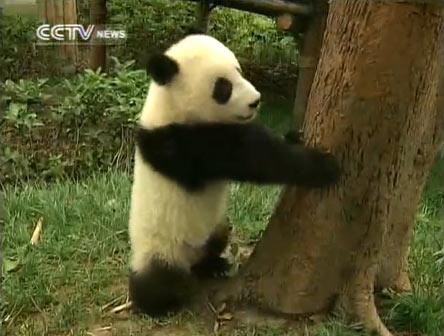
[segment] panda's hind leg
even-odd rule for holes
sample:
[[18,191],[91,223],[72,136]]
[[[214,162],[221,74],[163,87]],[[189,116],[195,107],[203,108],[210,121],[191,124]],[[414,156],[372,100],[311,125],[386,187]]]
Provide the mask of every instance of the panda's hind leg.
[[208,239],[203,248],[203,252],[202,256],[197,263],[196,263],[191,267],[191,271],[199,278],[205,278],[222,277],[227,274],[231,266],[227,260],[221,256],[222,253],[225,249],[227,247],[231,231],[231,227],[230,226],[226,223],[219,225],[213,233]]
[[132,271],[129,278],[129,295],[135,311],[142,312],[154,317],[162,316],[168,313],[177,311],[190,303],[198,289],[197,283],[195,277],[187,271],[177,266],[170,264],[160,258],[151,260],[149,266],[145,269],[137,272]]

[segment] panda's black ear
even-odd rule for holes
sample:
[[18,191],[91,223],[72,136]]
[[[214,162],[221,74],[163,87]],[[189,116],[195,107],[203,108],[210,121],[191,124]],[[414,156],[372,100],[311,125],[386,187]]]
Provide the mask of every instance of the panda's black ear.
[[156,54],[151,56],[148,62],[147,69],[148,74],[157,84],[161,85],[165,85],[172,81],[174,77],[179,71],[179,66],[177,62],[171,58],[164,54]]
[[197,34],[202,35],[207,35],[207,32],[201,28],[200,28],[196,26],[189,26],[185,31],[185,36],[193,35]]

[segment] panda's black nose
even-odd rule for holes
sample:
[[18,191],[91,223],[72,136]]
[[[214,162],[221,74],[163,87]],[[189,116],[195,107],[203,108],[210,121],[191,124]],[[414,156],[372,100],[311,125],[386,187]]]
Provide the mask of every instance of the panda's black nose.
[[257,108],[260,102],[260,99],[258,99],[252,103],[248,105],[250,108]]

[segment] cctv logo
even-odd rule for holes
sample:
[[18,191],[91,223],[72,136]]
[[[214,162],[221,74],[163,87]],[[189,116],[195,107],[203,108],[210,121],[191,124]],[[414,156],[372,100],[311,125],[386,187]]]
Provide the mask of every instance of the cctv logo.
[[126,38],[126,34],[125,30],[116,30],[104,29],[100,30],[96,29],[95,25],[88,25],[86,29],[81,24],[59,24],[52,26],[48,24],[43,24],[38,27],[36,31],[36,35],[38,39],[38,43],[44,44],[59,43],[64,43],[62,42],[71,43],[77,41],[92,43],[102,43],[111,44],[118,41],[122,41]]
[[[65,41],[66,39],[69,41],[75,41],[78,35],[82,40],[87,41],[91,38],[94,30],[94,25],[89,25],[86,30],[82,25],[76,24],[60,24],[52,26],[52,27],[48,24],[43,24],[37,28],[36,33],[38,39],[42,41],[52,41],[50,40]],[[65,32],[67,32],[67,36],[65,36]]]

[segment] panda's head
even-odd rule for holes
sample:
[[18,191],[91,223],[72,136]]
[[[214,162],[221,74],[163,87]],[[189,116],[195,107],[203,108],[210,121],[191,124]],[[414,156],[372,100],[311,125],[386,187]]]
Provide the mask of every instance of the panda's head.
[[243,77],[239,63],[233,53],[219,41],[207,35],[190,35],[170,47],[165,53],[152,56],[148,64],[148,73],[153,79],[150,90],[155,90],[158,102],[164,107],[165,112],[157,110],[153,113],[168,113],[167,110],[173,111],[176,119],[192,122],[197,121],[220,122],[249,122],[256,116],[260,99],[260,94],[251,83]]

